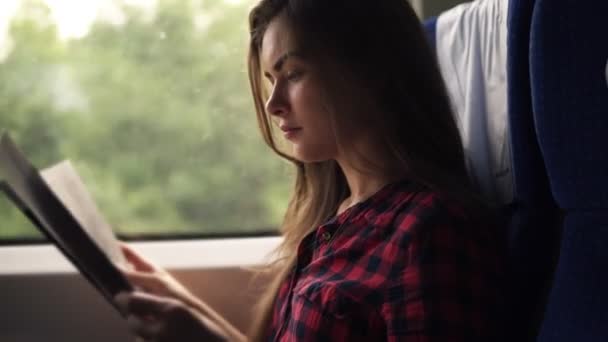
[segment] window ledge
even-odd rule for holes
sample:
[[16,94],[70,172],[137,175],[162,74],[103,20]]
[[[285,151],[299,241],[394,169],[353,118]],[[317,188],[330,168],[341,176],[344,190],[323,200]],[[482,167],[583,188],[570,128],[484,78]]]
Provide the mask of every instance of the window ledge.
[[[134,249],[156,264],[164,268],[174,270],[183,269],[224,268],[261,265],[271,260],[273,250],[279,245],[282,237],[258,237],[254,238],[229,238],[224,239],[160,241],[148,242],[133,242],[129,243]],[[0,275],[23,275],[57,273],[62,274],[72,274],[77,272],[75,268],[54,245],[48,245],[0,247]]]

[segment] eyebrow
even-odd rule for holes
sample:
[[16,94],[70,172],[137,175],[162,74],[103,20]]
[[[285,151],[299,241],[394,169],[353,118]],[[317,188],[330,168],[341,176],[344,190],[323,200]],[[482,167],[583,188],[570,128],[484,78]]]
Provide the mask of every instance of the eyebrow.
[[273,69],[277,72],[279,72],[287,60],[292,57],[296,57],[301,58],[302,56],[299,52],[295,51],[289,51],[280,57],[279,57],[275,63],[274,62]]

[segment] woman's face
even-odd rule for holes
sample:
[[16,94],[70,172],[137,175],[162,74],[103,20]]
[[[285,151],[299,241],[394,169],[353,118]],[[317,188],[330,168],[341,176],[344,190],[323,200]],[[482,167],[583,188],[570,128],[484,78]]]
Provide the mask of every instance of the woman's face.
[[329,114],[321,95],[322,88],[318,70],[299,50],[284,14],[280,15],[271,21],[264,35],[260,55],[260,59],[262,71],[270,86],[270,96],[266,103],[266,111],[291,144],[293,157],[303,162],[318,162],[338,158],[338,152],[335,134],[332,128]]

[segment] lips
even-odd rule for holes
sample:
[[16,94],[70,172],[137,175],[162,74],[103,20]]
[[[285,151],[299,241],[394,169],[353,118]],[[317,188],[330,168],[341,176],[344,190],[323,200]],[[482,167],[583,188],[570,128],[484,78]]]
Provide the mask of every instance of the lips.
[[302,128],[300,127],[291,126],[285,125],[281,125],[280,128],[283,132],[286,139],[293,139],[296,135]]
[[286,125],[281,125],[280,128],[282,131],[287,133],[288,132],[296,131],[301,129],[301,127],[290,126]]

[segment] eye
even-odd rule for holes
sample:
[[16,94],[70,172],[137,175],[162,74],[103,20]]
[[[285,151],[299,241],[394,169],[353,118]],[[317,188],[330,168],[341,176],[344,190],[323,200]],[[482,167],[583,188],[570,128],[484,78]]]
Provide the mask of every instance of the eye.
[[266,78],[263,83],[264,83],[264,86],[270,89],[271,87],[272,89],[274,82],[273,84],[273,80]]
[[303,74],[304,73],[298,70],[295,70],[287,72],[286,77],[287,80],[291,82],[293,82],[299,80]]
[[274,82],[274,80],[272,76],[268,73],[264,73],[264,77],[263,78],[266,82],[266,84],[272,85]]

